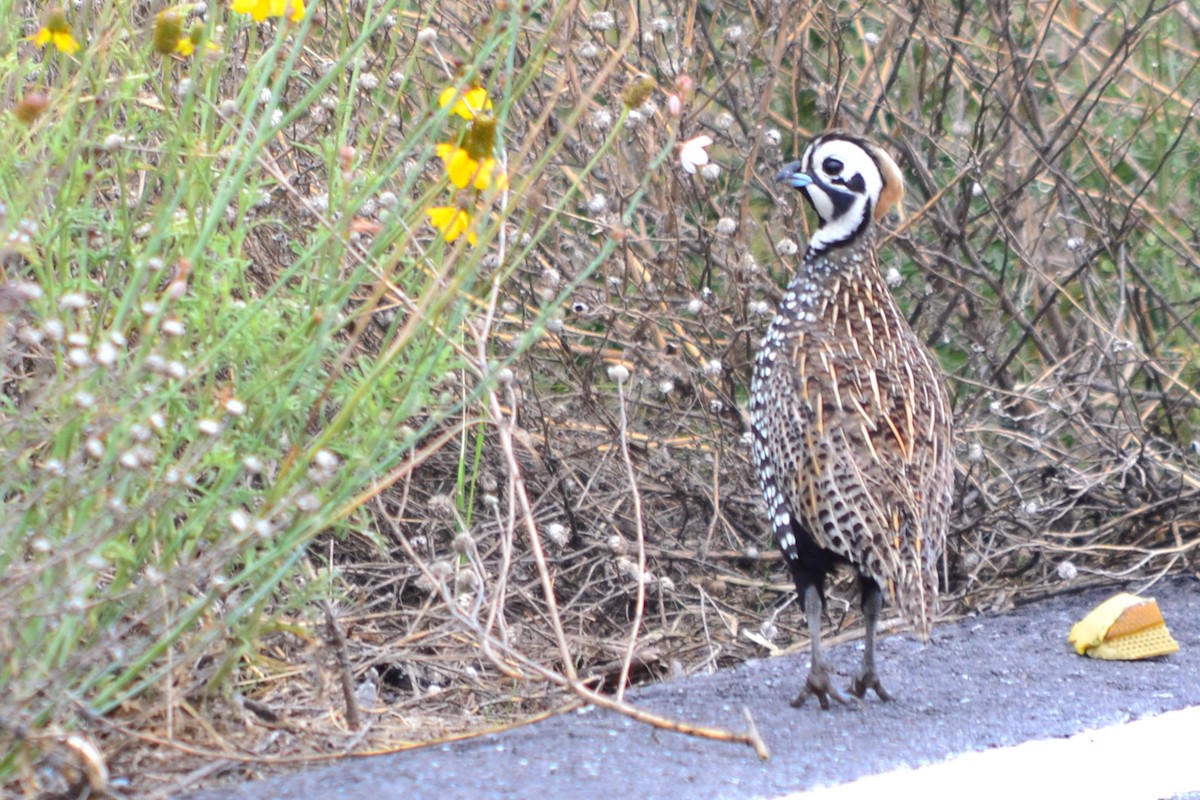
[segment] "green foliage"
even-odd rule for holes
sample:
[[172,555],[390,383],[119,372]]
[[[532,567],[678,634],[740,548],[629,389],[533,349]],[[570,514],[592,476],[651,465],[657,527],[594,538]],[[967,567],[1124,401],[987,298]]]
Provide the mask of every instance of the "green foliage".
[[[0,593],[0,741],[67,726],[177,684],[183,696],[230,691],[230,676],[256,661],[262,635],[310,616],[312,601],[333,591],[327,580],[312,580],[306,547],[320,532],[339,537],[369,528],[363,505],[439,423],[468,415],[491,384],[490,366],[477,356],[492,349],[478,323],[490,281],[502,281],[523,256],[500,231],[510,217],[526,250],[539,244],[574,191],[569,188],[546,214],[492,190],[454,192],[434,155],[435,144],[453,137],[454,118],[437,100],[445,87],[482,83],[495,99],[500,133],[516,95],[504,93],[537,78],[544,41],[527,63],[511,58],[518,43],[527,44],[518,8],[491,16],[468,51],[444,52],[421,13],[395,0],[377,4],[361,17],[278,19],[259,26],[217,4],[202,18],[189,6],[185,29],[201,25],[210,44],[190,56],[162,55],[180,36],[149,40],[154,17],[140,7],[107,1],[70,20],[82,48],[73,56],[23,42],[21,28],[37,19],[32,3],[0,28],[1,82],[11,99],[44,92],[46,108],[7,120],[8,145],[0,151],[0,231],[5,243],[0,453],[7,465],[0,475],[0,567],[6,578]],[[458,203],[469,208],[477,247],[428,227],[429,209]],[[479,447],[463,463],[458,494],[473,497]],[[35,754],[19,746],[0,765],[0,780]],[[545,169],[560,143],[550,142],[523,178]],[[524,337],[504,354],[510,360],[537,337]]]

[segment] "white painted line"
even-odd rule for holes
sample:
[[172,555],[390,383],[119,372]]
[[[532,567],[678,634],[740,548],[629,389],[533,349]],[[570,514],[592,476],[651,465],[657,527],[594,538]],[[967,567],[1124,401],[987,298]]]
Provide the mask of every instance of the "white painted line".
[[906,768],[862,778],[852,782],[783,796],[780,800],[883,800],[887,798],[953,798],[1027,800],[1038,798],[1085,798],[1089,800],[1157,800],[1200,791],[1200,706],[1059,739],[1030,741],[1016,746],[963,754],[950,760],[916,769]]

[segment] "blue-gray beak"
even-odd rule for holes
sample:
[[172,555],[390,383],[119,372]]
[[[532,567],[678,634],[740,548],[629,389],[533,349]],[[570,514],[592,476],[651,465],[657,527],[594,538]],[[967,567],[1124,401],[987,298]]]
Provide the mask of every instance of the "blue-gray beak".
[[794,188],[798,189],[813,183],[813,178],[808,174],[802,171],[802,165],[800,161],[795,161],[784,165],[784,166],[776,175],[776,181],[786,183]]

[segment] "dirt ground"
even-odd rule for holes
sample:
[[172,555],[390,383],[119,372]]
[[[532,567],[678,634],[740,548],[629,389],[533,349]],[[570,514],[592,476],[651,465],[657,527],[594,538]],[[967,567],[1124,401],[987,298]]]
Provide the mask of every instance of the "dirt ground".
[[[706,676],[677,680],[638,690],[631,698],[638,705],[686,722],[744,730],[747,709],[772,755],[762,762],[748,748],[665,733],[608,712],[588,708],[494,735],[387,756],[348,760],[325,768],[188,795],[191,800],[256,800],[291,797],[440,799],[561,797],[726,798],[763,796],[838,783],[900,767],[936,763],[953,755],[1060,737],[1200,704],[1200,580],[1184,576],[1157,585],[1144,594],[1156,597],[1181,651],[1160,659],[1136,662],[1099,661],[1075,655],[1065,641],[1072,624],[1118,588],[1066,594],[1002,614],[973,617],[939,627],[928,647],[906,634],[887,636],[880,642],[881,678],[897,698],[886,704],[876,700],[823,712],[812,703],[799,710],[789,707],[808,663],[803,654],[754,661]],[[857,666],[860,643],[833,646],[829,655],[843,683]]]

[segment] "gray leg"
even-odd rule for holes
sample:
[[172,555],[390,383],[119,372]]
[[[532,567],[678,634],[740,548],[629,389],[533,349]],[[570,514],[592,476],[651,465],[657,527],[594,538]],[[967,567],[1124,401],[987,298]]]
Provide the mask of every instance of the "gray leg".
[[810,696],[816,697],[822,709],[830,709],[830,697],[844,705],[846,700],[832,685],[829,679],[828,668],[821,655],[820,639],[821,629],[821,618],[823,607],[820,589],[814,585],[810,585],[805,588],[803,599],[811,640],[811,666],[803,689],[791,702],[792,707],[801,707]]
[[880,588],[874,580],[862,577],[862,609],[866,627],[865,647],[861,672],[852,682],[849,688],[851,693],[860,698],[864,697],[868,690],[874,690],[881,700],[888,701],[893,698],[881,684],[875,670],[875,641],[877,620],[882,606],[882,596]]

